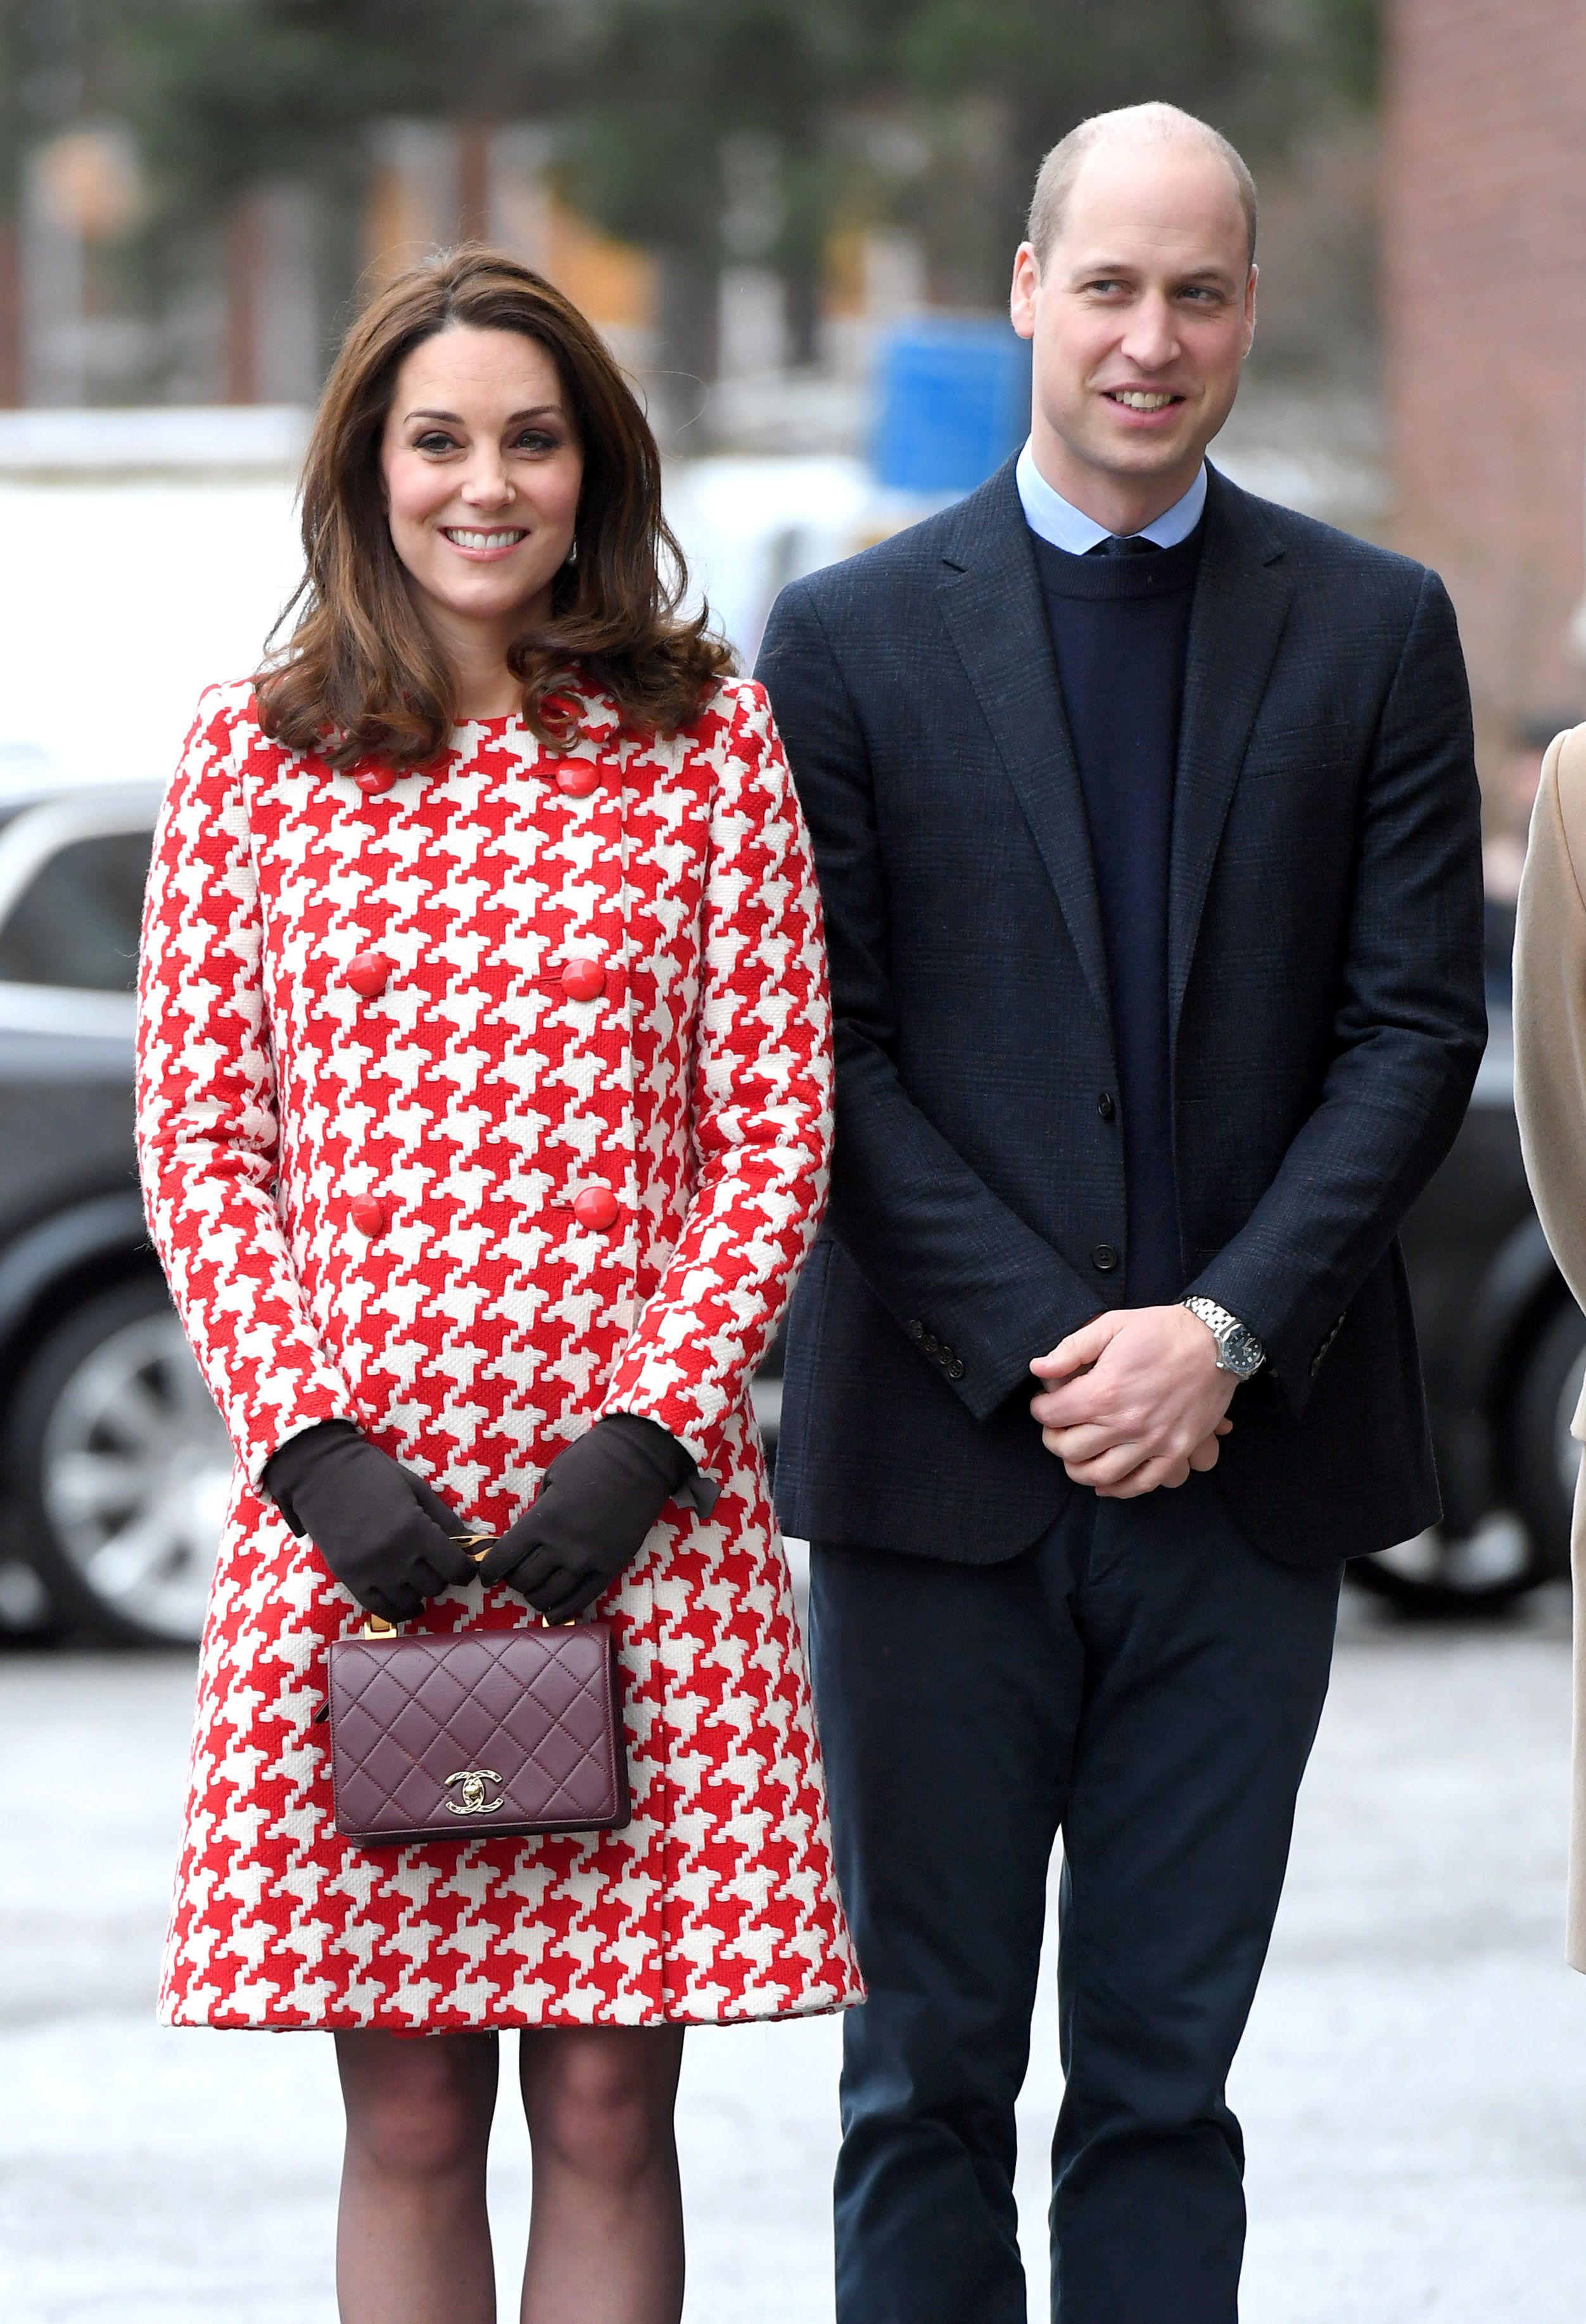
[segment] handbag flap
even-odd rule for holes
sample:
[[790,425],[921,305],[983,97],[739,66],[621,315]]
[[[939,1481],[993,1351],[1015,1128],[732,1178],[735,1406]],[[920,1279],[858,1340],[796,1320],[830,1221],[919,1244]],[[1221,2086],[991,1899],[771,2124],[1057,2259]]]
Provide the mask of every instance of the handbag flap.
[[613,1646],[608,1624],[596,1621],[569,1627],[339,1641],[330,1650],[331,1741],[337,1826],[347,1836],[392,1842],[424,1837],[470,1839],[500,1832],[604,1828],[628,1821]]

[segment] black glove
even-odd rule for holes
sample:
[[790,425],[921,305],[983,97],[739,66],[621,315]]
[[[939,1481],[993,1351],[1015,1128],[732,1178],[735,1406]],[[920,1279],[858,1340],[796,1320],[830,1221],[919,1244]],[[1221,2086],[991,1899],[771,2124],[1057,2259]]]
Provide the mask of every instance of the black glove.
[[472,1580],[475,1562],[449,1536],[468,1530],[424,1480],[379,1451],[348,1421],[321,1423],[290,1438],[272,1456],[263,1471],[264,1483],[293,1534],[309,1536],[332,1572],[365,1609],[394,1624],[410,1620],[426,1600],[455,1583]]
[[505,1581],[552,1622],[570,1620],[603,1591],[639,1552],[667,1501],[696,1468],[692,1458],[663,1427],[639,1416],[613,1413],[552,1461],[535,1500],[491,1549],[478,1570],[486,1582]]

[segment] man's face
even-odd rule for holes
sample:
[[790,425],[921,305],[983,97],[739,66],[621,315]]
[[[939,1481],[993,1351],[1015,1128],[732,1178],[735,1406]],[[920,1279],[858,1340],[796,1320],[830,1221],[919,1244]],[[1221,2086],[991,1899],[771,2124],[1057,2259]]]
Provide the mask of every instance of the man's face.
[[1137,489],[1157,479],[1186,489],[1233,402],[1254,328],[1256,270],[1247,263],[1247,225],[1231,172],[1215,154],[1165,143],[1101,143],[1085,157],[1072,189],[1061,231],[1040,266],[1028,243],[1017,255],[1011,301],[1014,327],[1033,341],[1035,450],[1038,465],[1058,489],[1104,480]]

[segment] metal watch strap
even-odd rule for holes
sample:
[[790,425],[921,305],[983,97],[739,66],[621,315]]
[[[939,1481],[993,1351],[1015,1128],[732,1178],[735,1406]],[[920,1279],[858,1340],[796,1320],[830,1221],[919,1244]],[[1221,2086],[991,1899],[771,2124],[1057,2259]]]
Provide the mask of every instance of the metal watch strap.
[[1179,1303],[1207,1326],[1217,1342],[1217,1367],[1247,1380],[1266,1360],[1265,1350],[1258,1337],[1235,1314],[1207,1296],[1192,1294]]

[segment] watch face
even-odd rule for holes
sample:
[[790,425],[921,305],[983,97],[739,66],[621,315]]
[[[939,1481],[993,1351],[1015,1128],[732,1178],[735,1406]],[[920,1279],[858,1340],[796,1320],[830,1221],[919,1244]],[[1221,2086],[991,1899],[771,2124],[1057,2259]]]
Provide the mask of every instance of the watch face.
[[1248,1376],[1259,1368],[1264,1358],[1264,1351],[1259,1339],[1244,1325],[1236,1325],[1224,1338],[1222,1350],[1224,1360],[1229,1368],[1241,1376]]

